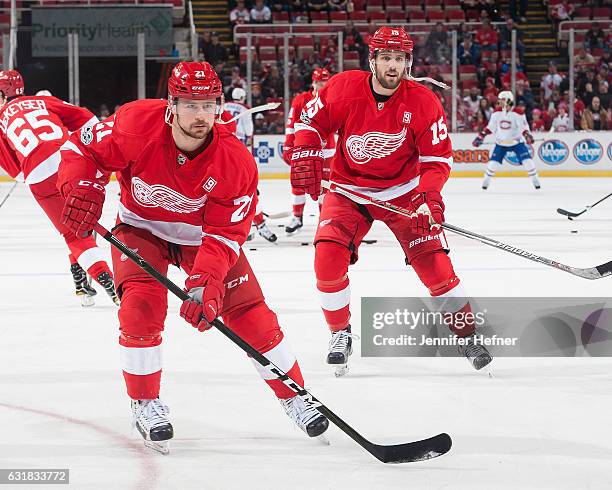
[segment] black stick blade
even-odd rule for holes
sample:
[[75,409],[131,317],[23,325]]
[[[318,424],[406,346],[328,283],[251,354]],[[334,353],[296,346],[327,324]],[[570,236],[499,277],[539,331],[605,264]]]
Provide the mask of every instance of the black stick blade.
[[444,432],[433,437],[418,441],[403,444],[393,445],[380,445],[372,444],[367,450],[383,463],[402,463],[423,461],[438,457],[448,452],[452,446],[452,440],[450,436]]
[[560,214],[566,216],[570,219],[574,217],[576,217],[583,213],[584,211],[579,213],[575,213],[561,208],[558,208],[557,211]]
[[597,267],[596,266],[597,271],[601,274],[602,277],[612,274],[612,261],[609,262],[601,265]]

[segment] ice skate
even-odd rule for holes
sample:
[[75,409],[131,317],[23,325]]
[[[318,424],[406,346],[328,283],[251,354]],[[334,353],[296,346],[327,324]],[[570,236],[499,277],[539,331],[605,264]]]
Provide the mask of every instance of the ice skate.
[[464,342],[457,346],[459,354],[465,357],[476,370],[480,370],[491,363],[493,359],[492,357],[484,345],[475,344],[475,334],[464,338]]
[[297,216],[293,215],[289,223],[285,228],[285,231],[287,235],[292,235],[298,233],[301,229],[303,225],[303,217],[301,216]]
[[118,306],[120,306],[120,300],[116,292],[114,283],[113,279],[108,272],[104,272],[99,274],[97,278],[97,282],[103,287],[108,295],[114,303]]
[[169,408],[161,402],[159,398],[150,400],[132,400],[131,405],[133,413],[133,417],[132,426],[136,427],[144,439],[144,445],[162,454],[169,454],[169,440],[173,438],[173,428],[168,418]]
[[268,241],[272,243],[276,242],[277,241],[277,237],[269,228],[266,223],[267,222],[262,222],[262,223],[256,226],[258,234]]
[[329,343],[329,350],[327,358],[327,363],[335,366],[335,376],[340,377],[348,373],[348,359],[352,352],[352,338],[358,339],[359,336],[351,333],[351,328],[349,324],[346,329],[334,332],[332,332],[332,337]]
[[80,297],[82,307],[88,307],[94,305],[95,301],[94,297],[96,296],[97,292],[91,285],[88,280],[87,275],[83,268],[77,263],[73,263],[70,268],[75,286],[75,294]]
[[298,395],[288,399],[278,399],[287,414],[301,430],[302,430],[310,437],[316,437],[327,443],[327,441],[322,435],[327,429],[329,425],[329,420],[315,408],[317,402],[310,401]]

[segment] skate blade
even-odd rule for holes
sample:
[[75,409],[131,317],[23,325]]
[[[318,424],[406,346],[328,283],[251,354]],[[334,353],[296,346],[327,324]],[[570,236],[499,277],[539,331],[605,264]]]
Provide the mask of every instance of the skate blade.
[[95,300],[94,296],[90,296],[85,294],[83,295],[79,295],[81,300],[81,306],[84,307],[90,307],[94,305],[95,305]]
[[170,453],[169,446],[169,441],[155,441],[145,440],[144,443],[145,447],[149,448],[161,454],[166,455]]
[[335,377],[340,377],[344,376],[349,373],[349,368],[347,364],[343,364],[345,365],[338,365],[335,369],[334,373]]
[[286,232],[286,234],[288,237],[295,236],[301,233],[302,229],[303,228],[298,228],[298,229],[292,232]]

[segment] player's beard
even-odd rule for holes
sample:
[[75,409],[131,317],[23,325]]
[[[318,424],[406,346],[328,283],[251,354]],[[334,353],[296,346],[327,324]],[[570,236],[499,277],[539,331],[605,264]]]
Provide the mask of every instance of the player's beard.
[[176,116],[178,125],[183,134],[191,138],[200,140],[204,140],[208,135],[211,129],[211,127],[204,121],[195,121],[186,128],[181,124],[178,114]]
[[[376,77],[381,86],[386,89],[393,90],[397,88],[401,82],[403,76],[399,71],[395,70],[386,70],[380,69],[376,64],[375,69],[376,73]],[[389,73],[395,75],[394,77],[388,77]]]

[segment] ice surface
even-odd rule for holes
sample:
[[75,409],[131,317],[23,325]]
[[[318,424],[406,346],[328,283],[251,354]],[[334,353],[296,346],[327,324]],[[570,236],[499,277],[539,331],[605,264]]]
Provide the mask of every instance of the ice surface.
[[[162,399],[170,406],[176,437],[166,458],[145,449],[137,432],[130,429],[131,415],[119,365],[117,310],[101,290],[95,308],[83,309],[74,295],[65,246],[22,184],[0,210],[0,468],[71,468],[71,488],[232,489],[389,489],[609,489],[612,479],[612,361],[607,359],[496,359],[494,379],[475,374],[463,359],[362,359],[353,355],[350,375],[337,380],[324,362],[328,336],[318,304],[313,271],[313,247],[298,244],[312,239],[316,222],[314,203],[308,202],[304,232],[288,241],[280,227],[286,219],[271,222],[280,239],[276,247],[258,237],[245,247],[262,286],[299,358],[310,390],[372,442],[400,443],[445,431],[452,435],[455,445],[448,455],[428,462],[391,466],[379,463],[334,427],[328,431],[332,446],[322,446],[296,430],[244,355],[217,332],[198,333],[178,316],[178,301],[172,298],[166,324]],[[610,192],[611,179],[544,179],[537,193],[527,179],[494,179],[488,191],[480,191],[480,179],[454,179],[446,186],[447,221],[573,266],[588,267],[612,260],[611,203],[605,202],[573,222],[557,214],[555,208],[580,209]],[[449,236],[455,268],[469,294],[496,296],[608,296],[612,290],[612,277],[590,282],[459,237]],[[351,269],[354,326],[359,326],[358,300],[362,296],[425,295],[413,272],[405,267],[401,251],[385,228],[376,224],[369,236],[379,243],[361,246],[359,263]],[[262,181],[263,208],[272,213],[290,209],[288,181]],[[116,188],[110,186],[103,223],[111,225],[116,209]],[[173,268],[171,278],[182,284],[184,275]],[[12,184],[0,183],[0,199]]]

